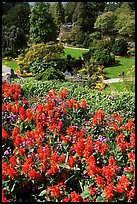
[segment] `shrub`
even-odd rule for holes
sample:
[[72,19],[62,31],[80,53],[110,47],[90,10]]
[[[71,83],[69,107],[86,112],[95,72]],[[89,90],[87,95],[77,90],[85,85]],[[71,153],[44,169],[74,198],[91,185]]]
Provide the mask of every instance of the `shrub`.
[[116,61],[115,60],[115,57],[111,55],[109,51],[106,49],[102,50],[98,50],[94,51],[93,55],[93,59],[96,60],[99,65],[102,65],[106,67],[109,66],[111,66],[112,62]]
[[25,57],[20,61],[19,62],[19,66],[23,69],[30,69],[30,66],[35,62],[40,62],[44,60],[46,61],[56,59],[58,59],[63,52],[64,54],[63,48],[64,47],[60,44],[56,42],[49,42],[45,44],[43,43],[35,45],[33,45],[25,55]]
[[115,40],[115,42],[112,47],[112,52],[116,55],[125,56],[127,54],[128,48],[128,44],[126,40],[124,39],[119,39]]
[[30,70],[33,74],[34,75],[38,74],[42,72],[46,71],[47,68],[50,67],[57,69],[63,72],[66,70],[66,63],[65,59],[56,59],[54,60],[49,61],[37,62],[33,63],[31,67],[30,66]]
[[54,79],[62,81],[66,80],[65,79],[65,75],[59,70],[52,67],[48,67],[46,70],[46,71],[40,73],[35,76],[35,79],[38,80],[46,81],[47,80],[56,80]]
[[90,45],[90,51],[92,55],[95,51],[99,50],[103,50],[108,48],[108,40],[95,40],[97,39],[93,40],[93,41]]

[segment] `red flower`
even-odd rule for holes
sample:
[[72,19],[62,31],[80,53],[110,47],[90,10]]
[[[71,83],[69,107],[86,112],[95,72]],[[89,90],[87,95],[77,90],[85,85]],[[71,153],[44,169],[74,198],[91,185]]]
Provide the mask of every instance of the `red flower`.
[[122,176],[118,182],[117,184],[116,191],[120,193],[122,193],[126,191],[127,190],[129,186],[129,182],[126,175],[122,175]]
[[5,112],[7,108],[5,104],[3,102],[2,104],[2,112]]
[[101,154],[104,154],[107,150],[107,144],[103,144],[100,149],[99,152],[100,150]]
[[5,195],[4,189],[2,189],[2,202],[11,202],[8,200],[7,199]]
[[67,94],[67,90],[65,89],[63,90],[58,93],[59,95],[62,99],[66,98]]
[[112,129],[114,132],[118,132],[118,128],[116,124],[117,123],[112,123],[111,126],[112,124]]
[[69,166],[72,167],[75,165],[76,160],[77,159],[72,156],[69,156],[68,163]]
[[35,179],[36,177],[36,170],[33,169],[29,171],[31,172],[28,173],[29,178],[31,179]]
[[27,117],[26,112],[24,108],[25,107],[20,106],[19,109],[19,117],[23,122]]
[[98,109],[100,110],[96,111],[94,117],[98,120],[102,121],[104,118],[104,114],[102,110],[103,109]]
[[47,173],[46,171],[47,175],[53,175],[57,173],[58,171],[58,166],[56,164],[52,164],[50,169],[48,171],[47,169]]
[[9,134],[7,132],[2,125],[2,139],[8,139],[9,138]]
[[50,189],[54,197],[56,198],[60,197],[60,188],[57,186],[54,186],[50,187]]
[[16,157],[12,155],[10,155],[10,160],[9,158],[11,166],[14,167],[16,163]]
[[134,163],[135,159],[135,153],[131,152],[128,154],[128,157],[129,161],[133,161]]
[[126,125],[125,126],[126,130],[131,130],[133,126],[134,119],[130,119]]
[[8,111],[11,111],[12,110],[12,106],[11,103],[8,103],[8,105],[6,107]]
[[70,101],[68,98],[68,102],[69,108],[73,108],[74,105],[76,101],[74,99],[70,99]]
[[18,174],[15,168],[9,168],[7,171],[7,173],[11,179],[13,179],[18,176]]
[[106,182],[102,179],[104,178],[101,178],[98,174],[96,178],[96,182],[98,186],[99,187],[103,187],[105,184]]
[[21,157],[22,156],[25,154],[25,148],[18,148],[18,151]]
[[133,148],[135,147],[135,131],[132,131],[130,138],[130,143],[131,143],[130,147]]
[[85,109],[86,107],[86,102],[84,98],[82,98],[81,102],[80,107]]
[[83,202],[83,198],[78,194],[74,191],[72,192],[71,193],[71,202]]
[[90,186],[88,187],[90,191],[90,193],[93,197],[94,196],[96,192],[96,188],[94,188]]
[[109,200],[111,200],[113,197],[114,196],[113,191],[113,183],[110,183],[110,184],[104,187],[104,189],[105,197]]

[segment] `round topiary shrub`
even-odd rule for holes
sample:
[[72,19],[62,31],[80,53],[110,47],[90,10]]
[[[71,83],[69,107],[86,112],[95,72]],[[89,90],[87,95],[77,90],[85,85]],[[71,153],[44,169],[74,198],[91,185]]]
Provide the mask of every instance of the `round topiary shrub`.
[[36,75],[35,78],[37,80],[45,81],[50,80],[56,80],[65,81],[65,75],[59,70],[52,67],[48,67],[46,70],[46,71],[43,72]]
[[111,63],[115,61],[115,59],[114,55],[111,55],[109,51],[106,49],[103,50],[98,50],[94,51],[93,55],[93,59],[97,61],[96,62],[100,65],[102,65],[106,67],[107,66],[109,66],[113,64]]
[[128,48],[128,44],[126,40],[124,39],[119,39],[115,40],[115,42],[112,47],[112,52],[116,55],[125,56],[127,54]]

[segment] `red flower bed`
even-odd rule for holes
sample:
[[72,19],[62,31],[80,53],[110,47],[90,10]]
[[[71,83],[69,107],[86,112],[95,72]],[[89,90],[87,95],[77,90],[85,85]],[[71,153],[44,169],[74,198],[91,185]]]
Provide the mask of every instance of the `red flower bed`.
[[32,107],[27,99],[25,99],[19,85],[16,84],[10,85],[5,82],[2,86],[2,189],[2,202],[45,202],[49,201],[54,202],[107,202],[111,201],[118,202],[120,201],[127,202],[134,200],[135,194],[135,154],[134,150],[135,146],[135,131],[134,118],[124,124],[120,115],[114,113],[111,117],[104,114],[102,110],[98,110],[93,114],[89,114],[90,109],[84,98],[79,103],[74,99],[67,99],[67,91],[65,90],[56,93],[55,90],[51,90],[42,102],[36,104]]

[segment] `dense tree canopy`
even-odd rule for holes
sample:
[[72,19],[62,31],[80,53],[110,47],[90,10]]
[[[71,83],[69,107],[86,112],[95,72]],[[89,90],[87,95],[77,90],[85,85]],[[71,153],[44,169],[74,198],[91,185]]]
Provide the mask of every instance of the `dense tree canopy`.
[[55,8],[55,22],[58,28],[59,31],[61,25],[65,23],[65,11],[62,3],[61,2],[57,2]]
[[30,8],[29,4],[26,2],[22,2],[21,4],[17,4],[10,9],[6,15],[3,15],[2,20],[3,25],[8,27],[8,28],[12,25],[13,27],[13,25],[20,28],[21,29],[26,33],[24,34],[29,34],[29,22]]
[[97,17],[96,21],[94,25],[94,29],[95,28],[100,31],[104,34],[107,34],[105,33],[109,34],[113,33],[114,35],[114,25],[116,20],[116,16],[114,12],[108,11],[110,12],[105,12]]
[[117,18],[116,22],[115,23],[115,28],[118,34],[122,35],[124,37],[128,37],[134,39],[135,37],[135,13],[128,4],[124,3],[126,4],[120,5],[122,6],[115,11]]
[[52,16],[49,10],[49,4],[47,3],[40,2],[36,2],[31,10],[30,19],[30,32],[32,39],[34,43],[45,43],[47,42],[56,40],[57,36],[57,29]]

